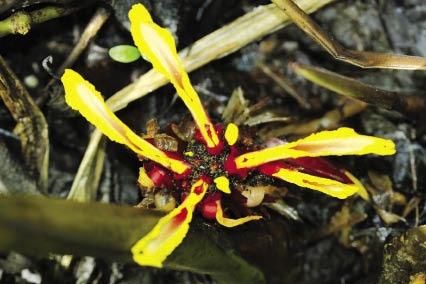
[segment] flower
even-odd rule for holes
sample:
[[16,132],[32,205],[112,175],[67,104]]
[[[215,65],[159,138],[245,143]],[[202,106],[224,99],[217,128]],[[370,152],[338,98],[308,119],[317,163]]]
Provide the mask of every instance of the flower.
[[[191,112],[198,131],[196,138],[199,142],[190,141],[185,151],[172,152],[161,150],[151,143],[137,135],[109,110],[100,93],[96,91],[95,87],[74,71],[67,69],[62,77],[66,102],[80,113],[113,141],[126,145],[138,155],[150,160],[141,167],[138,181],[141,186],[163,188],[180,187],[182,191],[180,205],[173,209],[156,224],[152,231],[138,241],[132,248],[133,259],[141,265],[161,267],[163,262],[183,240],[188,230],[194,212],[198,207],[206,218],[215,218],[220,225],[232,227],[263,217],[250,215],[237,219],[230,219],[225,215],[222,205],[222,193],[226,196],[236,195],[241,200],[246,199],[230,183],[230,178],[244,180],[248,172],[255,170],[263,174],[305,187],[320,191],[335,197],[345,198],[359,191],[364,198],[368,197],[361,183],[347,171],[339,169],[320,157],[332,155],[362,155],[372,153],[383,155],[389,155],[395,153],[393,141],[357,134],[353,129],[343,128],[332,131],[324,131],[294,142],[262,149],[249,149],[238,144],[239,128],[231,122],[222,135],[222,125],[213,125],[179,60],[173,38],[169,31],[156,25],[143,5],[137,3],[130,11],[131,31],[136,45],[142,54],[149,59],[155,69],[167,77],[175,87],[180,97]],[[257,191],[256,198],[260,200],[252,203],[258,205],[267,191]],[[194,147],[203,143],[206,148]],[[192,147],[201,150],[191,151]],[[202,172],[201,168],[209,168]]]

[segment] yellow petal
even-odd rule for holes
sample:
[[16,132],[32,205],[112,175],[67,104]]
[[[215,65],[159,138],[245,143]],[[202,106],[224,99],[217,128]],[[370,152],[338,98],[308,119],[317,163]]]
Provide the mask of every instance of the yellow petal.
[[231,192],[229,185],[229,181],[227,177],[223,176],[221,176],[215,179],[214,180],[215,183],[217,188],[218,189],[227,194],[230,194]]
[[107,107],[100,93],[96,90],[94,86],[87,81],[75,71],[67,69],[61,79],[65,90],[65,99],[68,105],[72,108],[79,111],[87,120],[98,128],[105,135],[113,141],[126,145],[135,152],[148,158],[158,163],[171,170],[180,174],[188,170],[190,165],[181,160],[170,158],[163,152],[137,135],[129,128],[113,113]]
[[289,158],[312,157],[334,155],[363,155],[367,154],[390,155],[395,154],[395,146],[393,141],[375,137],[357,134],[353,129],[347,128],[340,128],[333,131],[324,131],[310,135],[309,137],[293,142],[275,147],[269,148],[247,153],[235,158],[236,168],[248,168],[258,166],[265,163]]
[[189,223],[191,222],[194,209],[197,204],[201,201],[205,194],[209,185],[208,182],[201,178],[191,187],[191,192],[181,205],[159,220],[155,227],[132,247],[131,251],[133,255],[134,261],[141,265],[144,265],[158,267],[162,267],[162,263],[184,239],[189,229]]
[[215,148],[220,146],[220,141],[209,118],[206,113],[197,94],[191,84],[188,76],[181,64],[176,51],[175,41],[169,31],[160,27],[153,22],[151,17],[145,7],[141,4],[135,4],[129,12],[129,18],[131,22],[131,32],[136,45],[142,54],[146,55],[150,60],[153,65],[154,69],[166,76],[176,88],[177,92],[190,111],[205,141],[208,148]]
[[227,126],[227,128],[225,132],[225,138],[228,143],[228,145],[232,145],[231,146],[235,144],[238,138],[239,134],[239,130],[237,126],[235,124],[231,123]]
[[354,184],[344,184],[334,180],[315,176],[299,172],[281,168],[278,172],[271,174],[273,176],[286,181],[297,185],[301,187],[304,187],[320,191],[331,196],[339,198],[344,199],[352,195],[358,191],[359,187]]
[[139,173],[138,182],[141,186],[148,187],[153,187],[155,186],[153,181],[151,179],[147,174],[144,168],[145,167],[140,167]]
[[234,227],[245,223],[253,220],[257,220],[262,219],[262,216],[249,216],[237,219],[233,219],[225,218],[223,215],[223,211],[220,200],[215,201],[217,205],[216,218],[217,222],[223,226],[228,227]]

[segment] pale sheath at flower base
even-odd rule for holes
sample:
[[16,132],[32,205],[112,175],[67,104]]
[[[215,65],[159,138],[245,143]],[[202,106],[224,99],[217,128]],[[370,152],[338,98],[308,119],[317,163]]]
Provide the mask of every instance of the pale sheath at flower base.
[[[182,241],[187,233],[195,210],[201,207],[203,216],[209,219],[215,219],[220,224],[226,227],[234,227],[263,217],[250,215],[237,219],[231,219],[226,216],[222,203],[222,198],[229,197],[234,193],[239,194],[230,182],[229,177],[233,176],[243,182],[248,171],[257,170],[259,174],[265,174],[304,187],[320,191],[337,198],[345,198],[357,192],[365,199],[369,197],[362,185],[355,177],[345,170],[338,169],[320,157],[332,155],[360,155],[369,154],[390,155],[395,153],[393,141],[357,134],[353,129],[343,128],[332,131],[324,131],[294,142],[266,149],[245,149],[239,145],[239,131],[237,126],[231,123],[222,134],[222,126],[213,125],[179,60],[173,38],[169,32],[153,23],[151,16],[144,6],[136,4],[129,13],[132,35],[140,52],[152,62],[154,68],[170,80],[192,115],[199,132],[196,138],[205,145],[207,151],[202,155],[218,156],[230,152],[223,164],[213,164],[211,168],[222,168],[219,175],[194,174],[196,165],[190,163],[184,157],[192,157],[194,161],[201,157],[195,157],[193,152],[187,151],[170,153],[159,149],[136,134],[108,109],[100,93],[77,73],[68,69],[62,77],[66,101],[72,108],[77,110],[90,122],[112,140],[125,145],[138,154],[157,164],[150,169],[140,168],[138,183],[146,187],[164,187],[167,179],[176,178],[182,185],[195,181],[190,187],[189,194],[180,200],[180,204],[160,220],[150,233],[140,239],[132,248],[133,259],[141,265],[161,267],[163,262]],[[228,151],[224,152],[226,146]]]

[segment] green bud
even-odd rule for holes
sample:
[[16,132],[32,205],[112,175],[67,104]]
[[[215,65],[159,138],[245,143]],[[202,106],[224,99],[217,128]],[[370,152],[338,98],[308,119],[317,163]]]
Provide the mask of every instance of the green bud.
[[120,45],[112,47],[109,51],[109,56],[114,60],[118,62],[125,63],[130,63],[136,61],[141,55],[137,48],[135,46],[129,45]]

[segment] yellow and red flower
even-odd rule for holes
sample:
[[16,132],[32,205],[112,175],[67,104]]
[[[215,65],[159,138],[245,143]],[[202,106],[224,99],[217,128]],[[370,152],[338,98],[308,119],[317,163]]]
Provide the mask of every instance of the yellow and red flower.
[[[141,167],[138,181],[140,185],[147,187],[174,187],[178,184],[182,188],[182,192],[189,191],[189,195],[183,194],[179,205],[162,218],[150,233],[137,242],[132,249],[134,260],[141,265],[161,267],[163,262],[183,240],[188,230],[194,211],[199,207],[205,217],[215,219],[223,226],[232,227],[261,218],[261,216],[248,216],[237,219],[227,218],[222,207],[222,194],[231,195],[236,191],[228,178],[233,177],[243,180],[248,172],[253,170],[304,187],[316,190],[338,198],[345,198],[357,192],[364,198],[369,198],[361,183],[347,171],[339,169],[320,157],[332,155],[360,155],[369,154],[390,155],[395,153],[393,141],[357,134],[353,129],[343,128],[332,131],[323,131],[297,141],[263,149],[248,149],[238,145],[239,130],[237,126],[230,123],[222,135],[222,126],[213,125],[181,64],[177,54],[174,40],[169,31],[160,27],[154,23],[148,11],[140,4],[136,4],[129,13],[132,36],[141,53],[149,59],[155,69],[167,77],[175,87],[178,94],[190,111],[197,127],[198,134],[196,138],[204,144],[207,151],[201,154],[187,150],[173,153],[161,150],[136,134],[122,122],[108,108],[99,92],[93,86],[74,71],[67,69],[62,77],[66,102],[75,109],[113,141],[126,145],[137,154],[152,161]],[[209,165],[211,176],[197,170],[197,164],[200,160],[200,155],[211,156],[213,162]],[[224,158],[214,160],[215,156]]]

